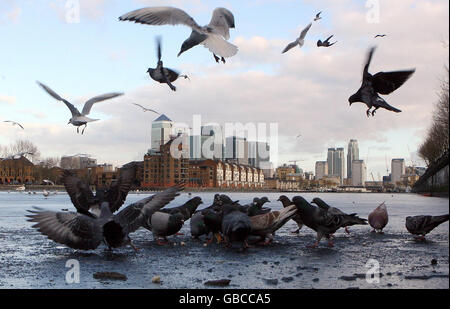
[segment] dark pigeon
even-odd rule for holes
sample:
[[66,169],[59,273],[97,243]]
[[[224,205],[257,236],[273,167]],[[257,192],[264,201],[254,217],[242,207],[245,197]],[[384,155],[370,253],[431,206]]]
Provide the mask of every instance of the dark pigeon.
[[181,213],[184,221],[188,221],[196,211],[199,206],[199,205],[203,203],[201,198],[199,197],[194,197],[194,198],[188,201],[183,205],[178,207],[163,209],[159,211],[162,212],[170,214]]
[[[292,232],[292,233],[299,234],[299,233],[303,226],[303,222],[299,213],[296,213],[292,218],[292,220],[296,222],[298,226],[298,228],[297,230]],[[291,200],[286,196],[283,195],[279,197],[278,201],[280,201],[283,205],[284,209],[285,208],[295,204],[291,202]]]
[[[374,116],[377,110],[381,108],[398,113],[402,111],[388,104],[384,99],[379,96],[378,94],[387,95],[393,92],[404,84],[412,75],[415,71],[415,69],[402,71],[384,72],[380,72],[374,75],[369,73],[369,67],[376,47],[370,49],[367,62],[364,69],[362,86],[360,88],[357,93],[356,93],[349,98],[350,107],[353,103],[360,102],[366,104],[368,108],[366,113],[368,117]],[[372,112],[371,111],[372,108],[376,108]]]
[[421,235],[418,237],[414,237],[418,240],[425,241],[425,235],[429,233],[438,226],[443,223],[448,222],[450,217],[448,213],[447,215],[437,216],[423,216],[425,215],[410,217],[406,217],[406,227],[409,232],[414,235]]
[[243,249],[248,248],[247,239],[250,234],[251,230],[251,225],[250,218],[245,214],[240,211],[236,206],[232,205],[225,205],[223,208],[223,216],[221,229],[227,245],[231,246],[233,242],[239,242],[243,244]]
[[335,35],[332,35],[325,40],[326,41],[321,41],[320,39],[318,40],[317,45],[319,47],[329,47],[337,43],[337,41],[333,43],[330,43],[329,40]]

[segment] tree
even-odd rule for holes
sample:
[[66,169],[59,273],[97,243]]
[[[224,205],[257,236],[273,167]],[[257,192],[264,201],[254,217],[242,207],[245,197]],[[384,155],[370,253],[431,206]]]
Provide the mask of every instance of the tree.
[[36,145],[32,142],[28,140],[17,140],[14,144],[10,145],[10,154],[13,155],[21,153],[29,153],[24,155],[28,159],[33,163],[40,159],[40,153]]

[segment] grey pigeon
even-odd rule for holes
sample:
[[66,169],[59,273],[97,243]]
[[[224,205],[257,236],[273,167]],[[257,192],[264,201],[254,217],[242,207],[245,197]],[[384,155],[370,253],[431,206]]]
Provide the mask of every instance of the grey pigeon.
[[449,221],[450,217],[448,213],[447,215],[437,216],[423,216],[425,215],[410,217],[412,216],[406,217],[406,227],[409,232],[414,235],[421,235],[418,237],[414,237],[418,240],[425,241],[425,235],[429,233],[438,226],[443,223]]
[[69,120],[68,124],[72,124],[72,125],[77,127],[77,133],[79,133],[79,127],[84,126],[81,134],[83,135],[88,123],[100,120],[98,119],[94,119],[87,117],[90,113],[92,106],[96,103],[114,98],[123,95],[123,93],[110,93],[97,96],[88,100],[85,104],[81,113],[79,111],[75,106],[66,100],[61,97],[55,92],[47,86],[39,82],[36,83],[40,86],[51,96],[57,100],[63,102],[69,109],[73,117]]
[[299,37],[293,42],[289,43],[285,48],[282,53],[284,54],[285,53],[291,49],[297,46],[300,48],[304,45],[304,42],[306,35],[310,29],[312,25],[312,23],[310,23],[301,33]]
[[[181,229],[185,221],[182,213],[176,212],[172,214],[159,211],[154,213],[149,221],[150,222],[149,226],[147,223],[144,227],[152,231],[153,235],[156,240],[158,245],[163,245],[168,243],[167,237],[177,234]],[[162,237],[163,241],[160,241]]]
[[329,47],[337,43],[337,41],[333,43],[330,43],[329,40],[335,35],[332,35],[325,40],[326,41],[321,41],[320,39],[318,40],[317,45],[319,47]]
[[170,214],[181,213],[184,221],[188,221],[196,211],[199,206],[203,203],[201,198],[199,197],[194,197],[194,198],[187,201],[184,205],[172,208],[168,208],[160,210],[160,212],[162,212]]
[[340,228],[342,227],[343,221],[341,215],[332,215],[320,208],[313,206],[307,202],[304,198],[300,196],[293,197],[293,202],[296,206],[304,224],[308,227],[316,231],[317,235],[317,239],[315,243],[310,247],[314,248],[318,247],[320,240],[325,236],[329,241],[329,245],[330,247],[334,246],[331,236]]
[[373,229],[372,233],[373,232],[378,232],[382,233],[382,231],[388,223],[389,219],[387,208],[385,204],[386,203],[383,203],[380,205],[373,211],[369,214],[368,219],[370,225]]
[[[298,227],[298,230],[291,232],[298,235],[303,226],[303,222],[299,213],[296,213],[292,218],[293,221],[295,221]],[[278,202],[279,200],[282,204],[284,208],[294,205],[291,201],[287,196],[286,196],[283,195],[279,197]]]
[[187,75],[181,75],[177,72],[171,69],[164,67],[162,59],[161,46],[161,40],[159,36],[156,40],[157,44],[157,49],[158,61],[156,69],[149,68],[147,72],[152,79],[160,83],[165,83],[172,89],[170,90],[176,91],[176,87],[171,83],[176,81],[180,77],[188,78]]
[[367,220],[365,219],[360,218],[355,214],[357,213],[351,214],[347,214],[343,212],[339,209],[334,207],[332,207],[322,200],[323,199],[318,198],[314,198],[312,202],[322,209],[333,215],[342,215],[343,222],[342,227],[344,227],[347,234],[351,234],[350,233],[348,229],[349,226],[358,225],[367,225]]
[[152,216],[154,212],[163,207],[177,196],[182,187],[176,186],[137,202],[128,206],[114,216],[110,209],[110,205],[106,202],[101,203],[101,211],[99,217],[85,215],[80,213],[70,212],[61,212],[47,211],[37,208],[30,211],[31,215],[27,215],[28,221],[37,223],[32,227],[37,229],[43,234],[54,241],[68,246],[69,248],[84,250],[93,250],[97,248],[103,240],[109,248],[117,248],[130,244],[136,250],[130,239],[129,234],[139,229],[147,218]]
[[223,208],[222,228],[222,233],[228,246],[232,246],[232,242],[239,242],[243,244],[242,250],[248,248],[247,238],[249,237],[251,230],[251,222],[249,217],[245,214],[240,211],[236,206],[232,205],[225,205]]
[[[374,75],[369,73],[369,67],[376,47],[372,47],[369,52],[367,62],[364,68],[362,85],[358,91],[349,98],[350,107],[353,103],[360,102],[366,104],[368,108],[366,113],[367,117],[374,116],[377,110],[381,108],[398,113],[402,111],[388,104],[384,99],[379,96],[379,94],[387,95],[393,92],[404,84],[412,75],[415,71],[415,69],[402,71],[384,72],[380,72]],[[376,108],[372,112],[371,111],[372,108]]]
[[200,44],[208,48],[213,54],[217,63],[221,59],[217,56],[221,57],[223,63],[225,63],[225,58],[231,57],[237,54],[238,48],[227,41],[230,37],[230,29],[235,28],[235,21],[232,12],[224,8],[216,8],[213,12],[212,18],[209,24],[202,27],[197,24],[193,18],[184,11],[178,8],[170,7],[147,7],[130,12],[119,17],[120,21],[133,21],[136,23],[151,25],[176,25],[181,24],[190,27],[192,30],[190,37],[184,42],[178,55],[179,56],[186,51]]

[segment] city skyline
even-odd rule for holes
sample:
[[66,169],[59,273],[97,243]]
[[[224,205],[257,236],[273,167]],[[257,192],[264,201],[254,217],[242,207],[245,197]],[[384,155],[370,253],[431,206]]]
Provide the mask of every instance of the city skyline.
[[[197,48],[177,58],[178,48],[188,32],[167,26],[155,28],[118,22],[117,17],[131,9],[163,2],[159,1],[110,1],[107,6],[104,1],[81,1],[81,19],[79,24],[69,24],[64,21],[64,1],[25,2],[10,0],[0,3],[0,31],[5,42],[2,52],[5,56],[0,61],[1,74],[0,91],[0,120],[10,118],[25,124],[24,133],[1,122],[0,144],[4,146],[21,139],[28,139],[37,145],[44,156],[60,156],[78,153],[80,148],[105,162],[119,165],[138,159],[149,149],[150,127],[154,117],[135,108],[131,103],[138,103],[155,109],[178,121],[190,123],[193,111],[198,112],[207,122],[279,123],[279,165],[290,160],[304,159],[300,166],[305,170],[314,171],[315,162],[323,157],[323,150],[330,147],[345,146],[351,137],[360,140],[360,157],[366,160],[368,153],[367,169],[375,174],[386,174],[385,158],[405,158],[406,164],[413,160],[419,164],[415,151],[424,138],[430,120],[440,78],[444,73],[448,50],[443,45],[448,42],[448,1],[406,1],[394,4],[381,0],[380,24],[369,24],[364,22],[367,9],[362,1],[351,1],[344,7],[329,1],[304,1],[300,3],[289,1],[240,2],[236,1],[163,1],[168,5],[178,5],[190,12],[202,23],[209,21],[212,8],[219,6],[231,7],[236,13],[236,28],[231,33],[231,41],[240,47],[239,53],[224,66],[218,67],[205,49]],[[389,100],[404,111],[396,115],[381,111],[371,120],[361,117],[362,106],[349,109],[347,98],[358,84],[367,48],[378,44],[377,56],[373,63],[373,71],[415,66],[417,70],[413,78]],[[126,96],[97,106],[94,115],[103,121],[91,125],[85,136],[78,136],[66,125],[68,117],[66,108],[43,92],[36,84],[35,80],[41,80],[76,104],[93,94],[112,91],[124,91]],[[163,35],[163,50],[165,62],[185,73],[190,73],[191,81],[180,80],[177,93],[169,93],[163,85],[152,84],[144,72],[154,64],[154,36]],[[300,51],[280,57],[281,49],[325,6],[324,19],[312,27],[304,46]],[[330,51],[315,48],[315,39],[331,31],[341,41]],[[272,25],[264,24],[265,18],[278,18],[279,10],[289,15]],[[373,40],[373,33],[388,32],[387,38]],[[248,21],[256,8],[262,18]],[[363,23],[356,29],[352,25],[359,20]],[[34,49],[34,54],[29,53],[30,44]],[[137,45],[142,47],[141,51],[134,50]],[[416,121],[409,121],[412,113]],[[39,33],[50,33],[45,38]],[[403,28],[395,27],[401,21]],[[303,136],[296,140],[299,131]],[[421,23],[413,22],[420,17]]]

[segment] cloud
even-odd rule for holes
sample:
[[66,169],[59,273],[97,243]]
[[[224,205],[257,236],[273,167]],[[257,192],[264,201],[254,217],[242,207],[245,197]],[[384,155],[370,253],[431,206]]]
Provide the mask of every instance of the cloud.
[[9,105],[12,105],[16,103],[16,97],[3,95],[0,94],[0,104],[3,103],[5,103]]

